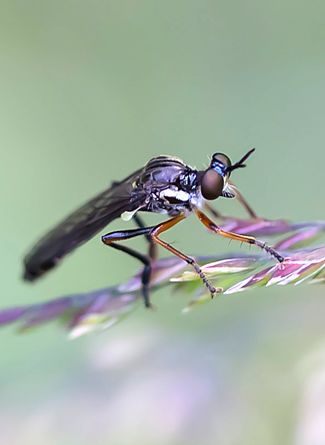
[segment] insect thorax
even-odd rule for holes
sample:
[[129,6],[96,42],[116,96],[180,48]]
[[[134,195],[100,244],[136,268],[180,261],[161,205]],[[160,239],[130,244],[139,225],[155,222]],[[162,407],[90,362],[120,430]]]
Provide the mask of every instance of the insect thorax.
[[198,175],[197,171],[182,163],[178,160],[164,158],[162,163],[158,157],[156,160],[148,164],[140,178],[137,184],[137,191],[145,191],[147,196],[146,205],[142,210],[151,212],[168,214],[174,216],[180,213],[190,213],[194,205],[197,206],[202,199],[200,189],[198,182]]

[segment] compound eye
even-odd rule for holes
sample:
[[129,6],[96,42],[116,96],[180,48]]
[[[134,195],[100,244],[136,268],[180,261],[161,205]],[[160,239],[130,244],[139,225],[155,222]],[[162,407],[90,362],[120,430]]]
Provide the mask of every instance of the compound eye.
[[201,182],[201,192],[203,197],[208,200],[213,200],[219,197],[222,193],[224,185],[224,181],[222,176],[212,169],[208,169],[203,175]]
[[214,153],[212,157],[212,163],[214,162],[218,162],[222,163],[225,167],[229,167],[231,166],[231,162],[230,158],[226,155],[222,153]]

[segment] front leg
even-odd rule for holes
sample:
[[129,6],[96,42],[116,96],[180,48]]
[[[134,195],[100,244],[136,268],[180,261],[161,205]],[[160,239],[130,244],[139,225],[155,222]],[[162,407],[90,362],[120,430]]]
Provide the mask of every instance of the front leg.
[[198,209],[195,209],[195,214],[204,225],[211,231],[224,237],[243,242],[250,244],[254,244],[264,250],[272,256],[276,258],[280,263],[284,261],[284,257],[279,254],[276,250],[269,246],[263,241],[258,240],[252,236],[243,235],[230,232],[224,230],[216,224],[202,212]]
[[[257,219],[259,218],[256,213],[241,193],[233,183],[229,181],[230,186],[233,186],[231,191],[233,191],[235,196],[234,196],[242,206],[248,214],[249,218],[253,219]],[[210,204],[206,203],[205,202],[205,206],[208,211],[215,217],[219,219],[228,219],[229,217],[223,215],[219,212],[214,209]]]
[[239,202],[243,207],[246,211],[251,219],[257,219],[258,217],[256,213],[251,206],[250,206],[248,202],[237,188],[233,183],[230,183],[232,186],[233,184],[235,196]]

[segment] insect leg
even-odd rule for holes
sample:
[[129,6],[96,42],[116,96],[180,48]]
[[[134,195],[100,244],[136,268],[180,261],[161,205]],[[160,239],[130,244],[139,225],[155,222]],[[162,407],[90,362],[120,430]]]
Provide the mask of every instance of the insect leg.
[[223,214],[216,210],[210,205],[207,203],[205,203],[205,209],[211,213],[214,217],[219,219],[226,218]]
[[159,235],[172,227],[185,218],[185,215],[180,215],[155,226],[141,228],[137,229],[111,232],[103,236],[102,240],[105,244],[122,251],[140,260],[145,265],[142,277],[143,293],[146,307],[151,307],[149,296],[149,285],[151,270],[151,262],[149,258],[131,249],[116,243],[118,241],[126,240],[141,235],[148,235],[152,238],[154,242],[163,247],[192,266],[210,292],[212,297],[222,289],[218,288],[215,288],[208,280],[198,264],[192,257],[186,255],[158,237]]
[[242,205],[248,214],[250,218],[255,219],[259,218],[258,217],[256,213],[248,203],[247,201],[238,189],[236,188],[235,194],[236,192],[236,197],[241,205]]
[[215,288],[209,281],[206,277],[199,265],[192,257],[186,255],[158,237],[160,234],[166,231],[184,219],[185,217],[184,215],[180,215],[157,225],[151,231],[151,236],[155,242],[186,262],[193,267],[193,268],[208,289],[213,299],[214,295],[223,290],[220,288]]
[[129,239],[138,236],[143,235],[147,235],[153,227],[144,227],[138,229],[112,232],[102,236],[102,241],[107,245],[112,247],[117,250],[122,251],[137,259],[142,262],[144,266],[141,278],[142,282],[143,295],[144,301],[146,307],[151,307],[149,295],[149,286],[151,271],[151,258],[136,251],[128,247],[119,244],[115,241],[120,241]]
[[201,211],[195,208],[195,214],[199,219],[207,228],[213,232],[218,234],[224,237],[243,242],[250,244],[254,244],[267,252],[272,256],[276,258],[280,262],[284,262],[284,257],[279,254],[276,250],[269,246],[264,242],[256,239],[255,237],[238,234],[231,232],[225,231],[217,225]]
[[[248,203],[241,193],[236,187],[234,191],[236,198],[246,211],[251,219],[257,219],[258,217],[256,213]],[[226,219],[227,217],[223,215],[212,207],[210,204],[206,203],[205,202],[205,206],[208,211],[216,218],[224,218]],[[230,181],[228,183],[232,184]]]
[[[145,237],[149,243],[149,256],[151,260],[155,260],[157,256],[157,247],[152,238],[149,234],[145,234]],[[146,227],[141,217],[136,213],[133,217],[133,218],[135,222],[139,228],[144,228]]]

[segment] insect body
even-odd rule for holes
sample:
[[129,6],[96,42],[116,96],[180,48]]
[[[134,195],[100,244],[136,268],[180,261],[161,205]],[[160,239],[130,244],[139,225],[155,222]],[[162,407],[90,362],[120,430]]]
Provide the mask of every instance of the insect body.
[[[135,229],[111,232],[101,237],[105,244],[129,254],[143,263],[144,267],[142,275],[143,293],[145,305],[150,307],[149,288],[152,261],[155,256],[156,244],[160,245],[185,261],[193,267],[213,296],[218,290],[211,285],[194,259],[181,252],[161,239],[159,235],[172,227],[193,212],[209,230],[222,236],[259,246],[282,263],[283,257],[271,247],[253,237],[227,232],[214,223],[203,211],[207,209],[216,214],[207,202],[221,196],[231,198],[237,196],[252,217],[257,217],[239,193],[228,181],[232,171],[245,166],[244,162],[254,150],[250,150],[239,162],[232,164],[229,158],[221,153],[214,154],[208,169],[200,171],[190,167],[178,158],[167,156],[159,156],[150,160],[143,168],[138,170],[120,182],[115,182],[110,188],[98,195],[65,219],[38,242],[27,255],[24,260],[24,280],[33,281],[55,266],[64,256],[91,238],[112,221],[120,217],[127,219],[133,218],[139,227]],[[120,243],[121,241],[133,238],[143,234],[150,243],[149,255],[144,255]],[[145,226],[138,213],[145,212],[167,214],[170,218],[163,222],[149,227]]]

